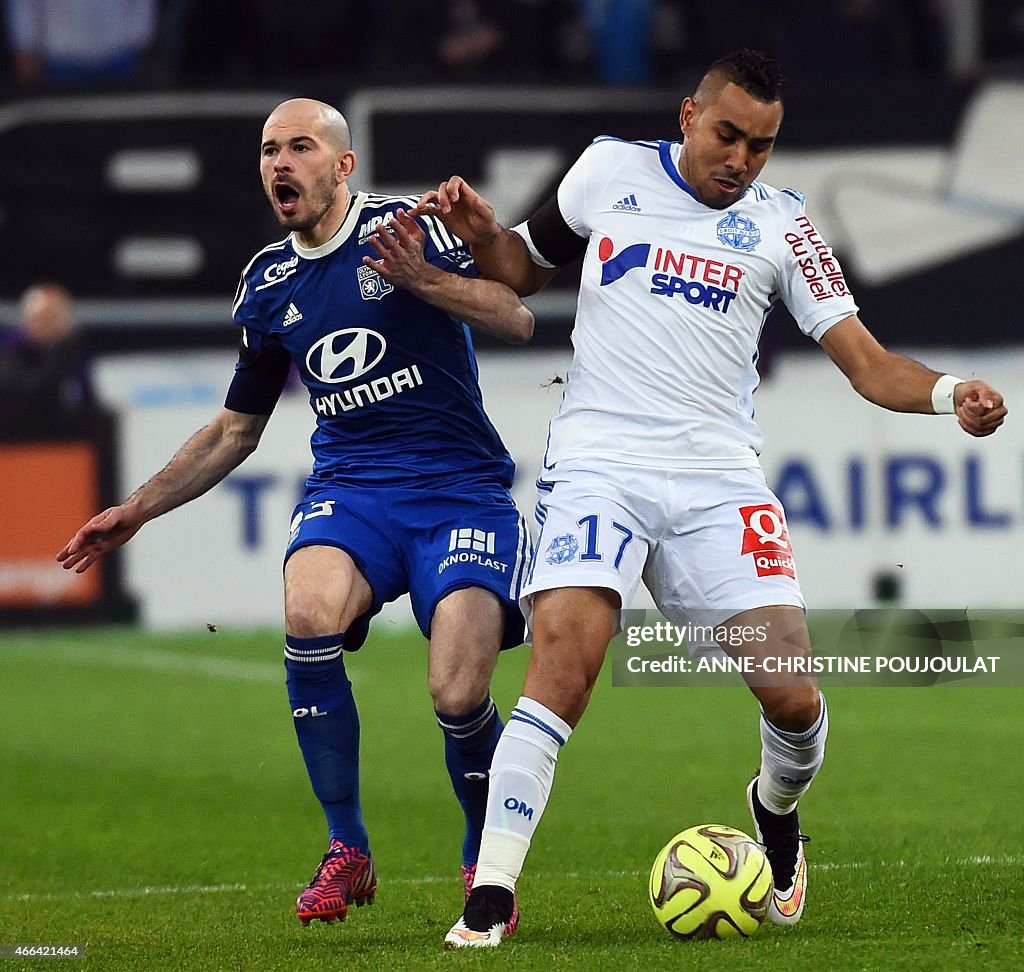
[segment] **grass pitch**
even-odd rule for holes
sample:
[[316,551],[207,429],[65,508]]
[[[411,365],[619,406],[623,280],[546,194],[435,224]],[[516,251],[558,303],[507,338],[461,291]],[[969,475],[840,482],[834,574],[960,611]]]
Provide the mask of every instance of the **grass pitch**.
[[[381,623],[363,651],[347,659],[362,717],[364,806],[380,877],[376,906],[352,911],[344,925],[300,927],[293,900],[316,866],[326,841],[322,815],[305,778],[284,692],[280,634],[220,631],[161,637],[122,630],[0,634],[0,834],[0,942],[85,943],[87,967],[101,969],[536,969],[893,970],[1024,969],[1024,828],[1019,688],[834,688],[828,691],[832,729],[826,766],[800,811],[811,865],[807,912],[795,928],[764,927],[752,940],[682,944],[656,926],[646,900],[647,869],[661,845],[678,830],[707,821],[749,829],[743,790],[759,759],[755,703],[742,688],[614,688],[603,678],[588,714],[561,758],[556,786],[519,887],[524,919],[517,935],[493,953],[444,953],[439,942],[462,908],[458,868],[462,818],[443,769],[442,743],[426,690],[423,639]],[[505,714],[519,694],[527,649],[503,655],[493,693]],[[10,960],[4,968],[39,968],[42,960]]]

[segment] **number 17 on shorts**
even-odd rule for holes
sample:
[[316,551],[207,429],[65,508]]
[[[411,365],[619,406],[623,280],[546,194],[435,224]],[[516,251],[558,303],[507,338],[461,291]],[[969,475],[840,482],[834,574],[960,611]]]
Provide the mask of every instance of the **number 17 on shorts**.
[[557,489],[548,496],[542,494],[537,506],[537,516],[541,529],[534,559],[523,595],[554,588],[583,586],[608,588],[618,592],[624,605],[630,603],[639,583],[648,551],[647,544],[637,536],[638,523],[617,504],[593,495],[572,500],[563,494],[571,491]]

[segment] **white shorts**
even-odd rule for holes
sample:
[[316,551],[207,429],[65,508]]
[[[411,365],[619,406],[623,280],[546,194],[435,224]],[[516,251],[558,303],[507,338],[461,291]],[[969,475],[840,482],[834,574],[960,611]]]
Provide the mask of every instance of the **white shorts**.
[[533,595],[542,590],[580,586],[608,588],[618,592],[624,608],[630,607],[642,578],[662,614],[674,624],[719,624],[743,611],[770,605],[790,605],[805,609],[781,503],[768,487],[761,468],[672,470],[607,462],[585,465],[577,460],[544,472],[538,480],[537,519],[540,529],[532,566],[522,593],[521,606],[530,621]]

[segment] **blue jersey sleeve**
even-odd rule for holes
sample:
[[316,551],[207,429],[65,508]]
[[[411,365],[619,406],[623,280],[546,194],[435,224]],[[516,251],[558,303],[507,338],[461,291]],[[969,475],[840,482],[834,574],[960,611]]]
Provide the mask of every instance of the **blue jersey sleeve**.
[[256,305],[255,290],[243,272],[233,304],[233,319],[241,326],[242,332],[234,375],[225,399],[225,407],[236,412],[268,415],[272,412],[284,388],[291,362],[290,355],[273,334],[266,330]]
[[435,217],[428,215],[417,218],[425,233],[424,254],[427,261],[443,270],[467,277],[479,277],[479,272],[468,246],[458,237],[445,228],[442,222]]
[[259,315],[256,308],[255,291],[248,277],[252,264],[241,275],[232,306],[232,315],[234,322],[242,327],[243,331],[247,328],[254,330],[259,330]]
[[271,415],[286,384],[291,364],[291,358],[287,351],[281,347],[265,346],[254,352],[246,346],[245,331],[233,377],[225,399],[225,408],[246,414]]

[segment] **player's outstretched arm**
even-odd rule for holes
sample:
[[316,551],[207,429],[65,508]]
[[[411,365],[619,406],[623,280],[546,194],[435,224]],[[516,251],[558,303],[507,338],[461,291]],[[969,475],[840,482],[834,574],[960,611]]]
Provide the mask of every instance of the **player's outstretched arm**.
[[521,297],[537,293],[557,271],[542,267],[534,263],[522,237],[502,226],[496,219],[493,207],[457,174],[440,184],[438,189],[423,193],[411,215],[431,214],[439,218],[446,227],[468,244],[482,276],[488,279],[502,281]]
[[364,258],[363,263],[377,271],[384,279],[486,333],[512,343],[526,343],[533,335],[534,317],[509,287],[497,280],[463,277],[430,264],[424,256],[424,232],[405,210],[399,208],[394,219],[378,228],[369,241],[380,259]]
[[[821,344],[835,364],[844,372],[857,392],[868,401],[893,411],[928,414],[942,410],[955,412],[960,426],[969,434],[980,437],[992,434],[1004,421],[1007,411],[1002,396],[985,382],[978,380],[953,382],[942,375],[907,357],[888,351],[877,342],[856,315],[852,315],[829,329],[821,339]],[[951,394],[950,408],[937,408],[935,401]],[[941,378],[944,384],[936,386]],[[951,385],[947,393],[945,384]]]
[[203,494],[223,479],[256,448],[270,416],[245,414],[223,409],[213,421],[194,434],[163,469],[137,490],[123,504],[108,509],[89,520],[56,556],[64,568],[83,573],[106,552],[122,545],[132,538],[145,523]]

